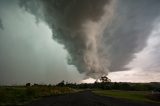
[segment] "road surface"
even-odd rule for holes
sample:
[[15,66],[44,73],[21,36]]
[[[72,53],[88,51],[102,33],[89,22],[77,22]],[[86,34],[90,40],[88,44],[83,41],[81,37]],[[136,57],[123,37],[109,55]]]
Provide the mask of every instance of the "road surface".
[[143,103],[141,103],[130,101],[125,100],[121,99],[117,99],[109,97],[104,96],[100,96],[95,94],[90,91],[84,91],[80,92],[69,94],[53,96],[44,98],[41,99],[33,102],[27,105],[28,106],[160,106],[160,104],[146,103],[141,102]]

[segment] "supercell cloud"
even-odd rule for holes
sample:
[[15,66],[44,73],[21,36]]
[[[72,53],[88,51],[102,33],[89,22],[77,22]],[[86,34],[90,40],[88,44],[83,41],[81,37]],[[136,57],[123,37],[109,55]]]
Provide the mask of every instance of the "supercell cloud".
[[53,39],[60,43],[64,45],[65,49],[67,50],[70,55],[68,61],[69,64],[75,65],[80,73],[84,73],[90,77],[96,78],[102,75],[107,75],[109,71],[119,71],[127,69],[125,66],[134,58],[134,54],[139,52],[146,46],[146,42],[153,28],[153,24],[160,14],[160,0],[35,0],[20,0],[20,6],[25,8],[29,12],[36,16],[37,20],[41,20],[45,21],[52,30],[53,35]]
[[0,29],[3,29],[4,28],[2,22],[1,17],[0,19]]

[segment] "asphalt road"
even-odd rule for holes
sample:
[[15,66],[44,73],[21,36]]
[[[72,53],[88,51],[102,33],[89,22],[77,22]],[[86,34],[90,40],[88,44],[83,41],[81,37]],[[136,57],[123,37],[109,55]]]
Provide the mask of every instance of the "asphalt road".
[[142,103],[130,101],[122,99],[117,99],[109,97],[104,96],[100,96],[95,94],[90,91],[83,91],[81,92],[80,92],[69,94],[53,96],[44,98],[41,99],[33,102],[27,105],[28,106],[160,106],[160,104],[147,103],[145,102],[146,103],[140,102]]

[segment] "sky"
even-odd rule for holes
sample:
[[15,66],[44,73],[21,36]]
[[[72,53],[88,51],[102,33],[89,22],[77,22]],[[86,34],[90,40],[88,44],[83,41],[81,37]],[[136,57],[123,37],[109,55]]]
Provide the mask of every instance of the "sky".
[[96,78],[98,78],[103,75],[107,75],[114,82],[156,82],[160,81],[160,6],[160,0],[80,0],[66,0],[59,1],[55,0],[51,1],[39,0],[36,1],[32,0],[0,0],[0,85],[15,85],[24,84],[29,82],[33,83],[48,84],[55,84],[64,80],[70,82],[94,82]]

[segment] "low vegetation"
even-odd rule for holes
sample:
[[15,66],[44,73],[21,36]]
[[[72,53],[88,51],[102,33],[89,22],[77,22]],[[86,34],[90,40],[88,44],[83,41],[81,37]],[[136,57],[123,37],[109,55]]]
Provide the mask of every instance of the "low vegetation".
[[151,92],[147,91],[129,91],[115,90],[97,90],[93,91],[93,92],[99,95],[111,97],[117,98],[130,100],[142,102],[153,102],[160,103],[160,101],[155,101],[150,98]]
[[0,87],[0,105],[20,105],[25,104],[32,101],[40,98],[45,96],[49,96],[62,94],[75,92],[75,90],[67,87],[63,87],[51,86],[14,86],[6,87],[2,86],[4,87]]
[[101,82],[89,83],[91,84],[84,83],[78,84],[74,83],[70,83],[63,81],[62,81],[56,85],[45,85],[33,84],[28,83],[24,86],[1,86],[0,89],[0,105],[20,105],[25,104],[32,101],[36,100],[43,97],[49,96],[75,92],[87,89],[93,89],[96,94],[110,96],[116,98],[121,98],[126,99],[139,101],[156,102],[160,102],[160,83],[129,83],[121,82],[123,83],[112,82],[106,77],[102,77],[101,80]]

